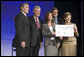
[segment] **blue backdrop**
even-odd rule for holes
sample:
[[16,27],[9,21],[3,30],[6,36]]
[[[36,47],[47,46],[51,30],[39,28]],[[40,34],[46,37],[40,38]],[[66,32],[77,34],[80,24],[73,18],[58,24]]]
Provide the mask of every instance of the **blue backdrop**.
[[15,25],[14,19],[18,12],[19,14],[20,10],[19,7],[21,3],[29,3],[29,10],[30,8],[28,15],[28,16],[32,16],[33,14],[33,9],[35,5],[39,5],[41,8],[41,13],[40,18],[44,21],[45,14],[49,11],[54,7],[54,1],[1,1],[1,40],[4,40],[2,39],[6,40],[10,40],[14,38],[15,36],[15,27],[14,23]]

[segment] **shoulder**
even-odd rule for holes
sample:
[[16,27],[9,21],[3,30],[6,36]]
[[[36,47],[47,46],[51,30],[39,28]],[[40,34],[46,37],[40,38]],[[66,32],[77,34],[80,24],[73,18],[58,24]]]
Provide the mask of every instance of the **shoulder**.
[[62,19],[60,18],[58,17],[58,19]]
[[43,20],[39,18],[39,20],[42,24],[43,22]]
[[30,19],[31,19],[35,18],[32,16],[27,17]]
[[23,16],[23,14],[21,13],[19,13],[15,16]]
[[62,23],[63,24],[64,23],[64,19],[62,18],[58,18],[58,21]]
[[76,25],[76,23],[71,23],[72,25]]
[[53,24],[56,24],[54,21]]
[[33,16],[29,16],[29,18],[33,18]]
[[34,18],[33,16],[29,16],[28,18],[31,22]]
[[22,17],[22,13],[18,13],[15,18],[15,20],[16,20],[20,19],[21,21]]
[[59,20],[64,20],[61,18],[56,18]]
[[16,18],[21,16],[21,14],[19,12],[16,16]]
[[47,24],[45,23],[43,23],[43,26],[47,26]]
[[71,25],[76,26],[76,23],[71,23]]

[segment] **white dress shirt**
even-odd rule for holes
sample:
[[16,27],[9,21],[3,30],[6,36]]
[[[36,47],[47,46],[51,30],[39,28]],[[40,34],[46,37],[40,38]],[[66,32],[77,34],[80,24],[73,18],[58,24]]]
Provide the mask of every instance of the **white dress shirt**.
[[[33,16],[36,23],[36,19],[35,18],[37,17]],[[38,23],[39,21],[39,19],[37,18]]]
[[21,12],[27,17],[26,12],[25,14],[22,10]]

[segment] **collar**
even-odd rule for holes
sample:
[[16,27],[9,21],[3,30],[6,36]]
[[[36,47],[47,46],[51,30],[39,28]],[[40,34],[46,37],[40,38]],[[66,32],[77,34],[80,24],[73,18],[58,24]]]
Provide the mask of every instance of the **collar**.
[[26,16],[27,16],[22,10],[21,12]]
[[58,17],[54,18],[56,21],[57,18]]
[[[33,16],[35,21],[36,21],[35,17],[36,18],[37,17]],[[37,21],[39,21],[38,17],[37,19]]]

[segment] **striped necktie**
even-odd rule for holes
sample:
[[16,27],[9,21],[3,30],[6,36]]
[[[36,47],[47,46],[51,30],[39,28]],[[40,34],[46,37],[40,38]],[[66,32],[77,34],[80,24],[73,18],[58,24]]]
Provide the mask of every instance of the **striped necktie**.
[[40,28],[39,23],[37,20],[38,19],[34,19],[36,20],[37,29],[39,29]]

